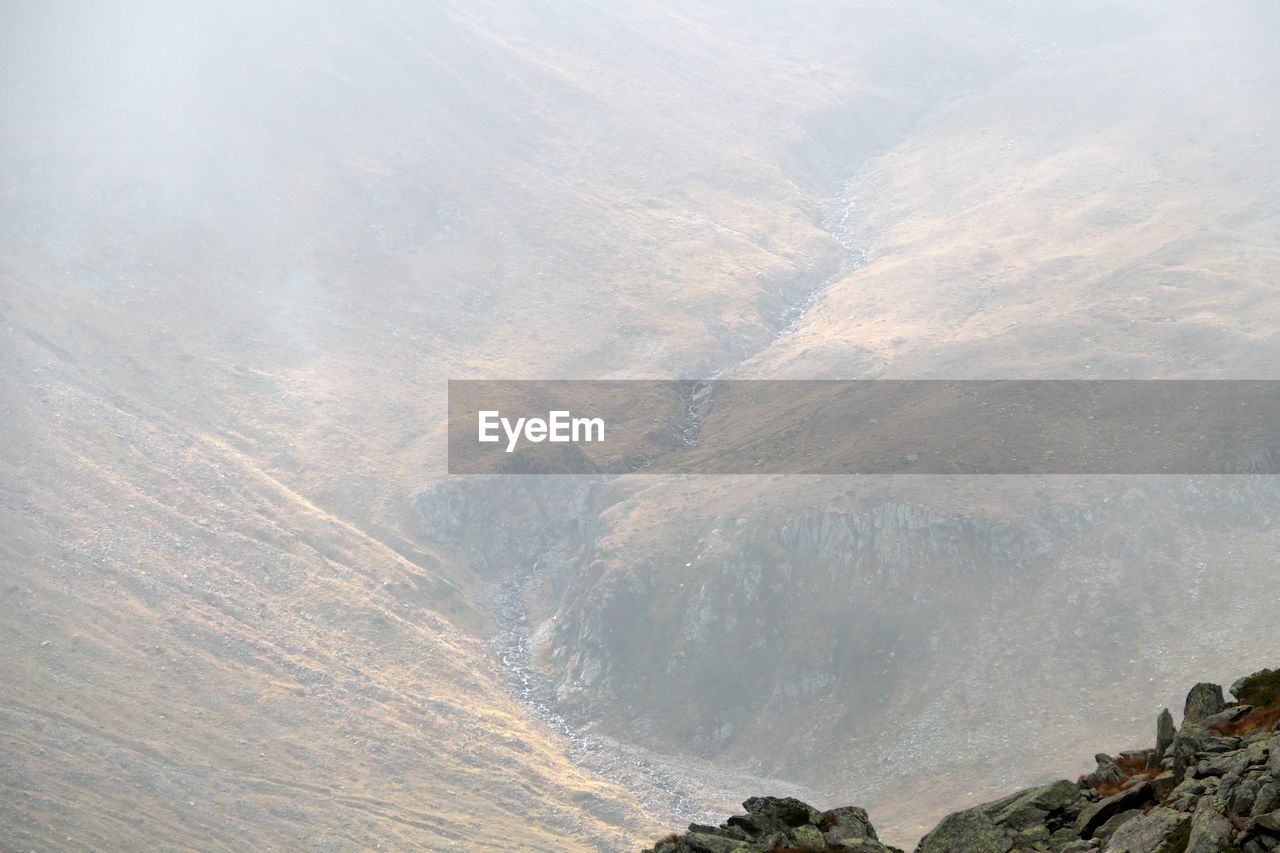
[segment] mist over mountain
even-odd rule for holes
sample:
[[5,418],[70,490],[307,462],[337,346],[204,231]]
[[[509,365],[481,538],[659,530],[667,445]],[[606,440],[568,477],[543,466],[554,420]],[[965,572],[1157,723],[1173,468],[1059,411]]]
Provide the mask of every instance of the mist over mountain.
[[871,811],[880,836],[908,846],[951,812],[1094,767],[1093,754],[1146,743],[1153,715],[1201,678],[1223,681],[1276,661],[1280,490],[1272,477],[448,476],[446,379],[833,378],[1274,379],[1280,366],[1280,54],[1280,8],[1269,2],[627,2],[53,2],[0,10],[0,631],[0,847],[7,849],[640,849],[673,825],[722,822],[749,795],[786,792],[823,809],[854,802]]

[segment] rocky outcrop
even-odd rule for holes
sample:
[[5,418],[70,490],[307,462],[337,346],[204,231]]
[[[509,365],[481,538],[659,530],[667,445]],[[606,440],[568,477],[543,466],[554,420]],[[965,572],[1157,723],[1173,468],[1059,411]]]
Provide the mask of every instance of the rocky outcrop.
[[[1075,782],[1061,780],[949,815],[920,841],[915,853],[990,853],[1110,851],[1117,853],[1262,853],[1280,849],[1280,671],[1264,670],[1234,683],[1229,702],[1219,685],[1197,684],[1188,695],[1182,727],[1176,728],[1167,709],[1157,717],[1155,748],[1096,755],[1097,769]],[[854,806],[822,812],[794,798],[756,797],[745,801],[746,812],[717,827],[690,825],[687,834],[670,836],[652,848],[652,853],[737,853],[835,850],[880,853],[897,850],[880,841],[865,811]]]
[[1176,730],[1171,712],[1166,708],[1161,711],[1157,719],[1157,733],[1154,758],[1154,762],[1158,764],[1162,762],[1172,744],[1176,734]]
[[1199,683],[1192,688],[1187,697],[1184,709],[1184,722],[1204,723],[1210,718],[1224,710],[1227,706],[1223,694],[1223,688],[1219,685],[1207,683]]
[[743,803],[746,814],[734,816],[718,827],[690,824],[687,834],[670,836],[653,847],[654,853],[749,853],[753,851],[791,851],[814,850],[855,851],[862,853],[902,853],[897,849],[880,843],[865,811],[856,807],[847,807],[821,812],[795,798],[753,797]]

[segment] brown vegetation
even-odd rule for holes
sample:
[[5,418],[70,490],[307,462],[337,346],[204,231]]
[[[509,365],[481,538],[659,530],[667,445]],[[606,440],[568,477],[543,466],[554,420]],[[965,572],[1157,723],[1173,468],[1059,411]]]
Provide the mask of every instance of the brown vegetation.
[[1248,713],[1235,720],[1214,725],[1210,727],[1211,731],[1220,734],[1232,736],[1241,736],[1259,730],[1265,730],[1275,727],[1280,721],[1280,705],[1268,708],[1262,708],[1256,707]]
[[1093,787],[1099,794],[1105,797],[1114,795],[1128,787],[1135,778],[1151,782],[1161,772],[1160,768],[1148,768],[1148,758],[1142,754],[1116,757],[1116,764],[1124,775],[1116,780],[1110,780],[1097,783]]
[[1210,730],[1216,733],[1231,736],[1241,736],[1255,731],[1273,729],[1280,721],[1280,670],[1265,670],[1250,677],[1240,684],[1237,699],[1243,704],[1254,705],[1253,709],[1246,714],[1234,720],[1210,726]]

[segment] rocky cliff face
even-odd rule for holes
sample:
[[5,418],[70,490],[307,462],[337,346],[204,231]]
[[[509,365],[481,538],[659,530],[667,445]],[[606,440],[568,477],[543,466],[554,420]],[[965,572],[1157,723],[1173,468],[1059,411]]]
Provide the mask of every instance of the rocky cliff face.
[[[1280,490],[1264,478],[1043,483],[1043,494],[1024,483],[920,483],[913,494],[868,484],[804,481],[796,486],[744,477],[709,501],[690,484],[665,479],[537,477],[452,484],[422,494],[413,506],[420,537],[458,554],[475,582],[506,584],[512,625],[495,616],[496,632],[521,632],[536,679],[542,702],[570,722],[667,755],[694,756],[822,793],[826,802],[857,802],[874,811],[882,829],[900,839],[918,839],[950,809],[1069,768],[1086,768],[1094,753],[1079,744],[1131,743],[1142,736],[1147,714],[1176,699],[1194,673],[1230,674],[1239,665],[1264,665],[1258,649],[1274,648],[1276,594],[1267,571],[1279,542]],[[698,810],[681,814],[679,822],[708,819]],[[1144,685],[1145,701],[1135,700],[1133,684]]]
[[[1051,851],[1055,853],[1096,850],[1118,853],[1257,853],[1280,849],[1280,671],[1263,670],[1237,681],[1229,688],[1234,700],[1229,702],[1218,684],[1197,684],[1188,694],[1179,728],[1167,708],[1157,716],[1155,746],[1112,755],[1098,753],[1096,770],[1074,782],[1061,779],[947,816],[919,842],[915,853],[1009,853],[1013,851]],[[651,849],[651,853],[733,853],[835,850],[886,853],[899,850],[880,841],[865,810],[852,806],[821,812],[793,798],[753,797],[742,803],[747,811],[716,827],[693,824],[684,835],[670,835]]]

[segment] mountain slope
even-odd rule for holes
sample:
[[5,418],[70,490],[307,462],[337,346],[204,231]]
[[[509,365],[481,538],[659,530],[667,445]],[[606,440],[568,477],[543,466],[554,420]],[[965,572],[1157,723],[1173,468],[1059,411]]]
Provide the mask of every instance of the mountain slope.
[[[0,516],[4,573],[0,607],[6,649],[0,838],[10,848],[312,849],[505,846],[515,837],[522,845],[576,849],[622,846],[651,823],[631,796],[572,767],[550,730],[527,719],[493,675],[483,646],[441,614],[467,625],[468,609],[453,584],[311,503],[263,471],[245,451],[157,409],[99,390],[83,363],[30,339],[9,347],[4,399],[16,421],[0,465],[6,485]],[[35,394],[14,377],[39,377]]]
[[[0,28],[0,349],[5,361],[0,459],[4,658],[0,707],[6,722],[0,838],[13,847],[315,847],[625,848],[653,826],[633,795],[574,766],[567,743],[510,697],[486,643],[493,618],[478,601],[513,566],[476,565],[441,542],[413,539],[412,496],[443,477],[444,380],[447,376],[702,373],[760,347],[790,303],[838,265],[838,246],[815,220],[815,195],[837,180],[836,157],[883,150],[936,95],[1015,62],[1018,49],[997,29],[944,3],[868,5],[852,17],[836,3],[741,12],[719,4],[554,6],[518,3],[153,3],[7,5]],[[902,44],[938,59],[926,69],[901,61]],[[846,38],[877,21],[877,40]]]
[[[595,525],[546,550],[539,589],[548,637],[543,660],[566,709],[661,750],[693,752],[860,802],[903,838],[923,831],[956,802],[956,781],[993,795],[1020,778],[1087,763],[1084,743],[1134,736],[1148,710],[1127,686],[1137,682],[1168,698],[1189,675],[1259,659],[1279,638],[1272,618],[1277,493],[1260,479],[1092,478],[814,478],[653,479],[616,484],[600,496]],[[1262,4],[1133,4],[1110,16],[1025,8],[1005,25],[1026,36],[1031,59],[936,105],[899,144],[857,166],[832,223],[836,236],[867,256],[822,289],[793,326],[730,372],[741,377],[1271,377],[1275,368],[1273,256],[1276,250],[1277,64],[1264,34],[1274,32],[1274,10]],[[1206,609],[1239,617],[1205,624]]]
[[[696,752],[714,773],[774,773],[856,794],[883,754],[862,747],[890,732],[902,832],[919,831],[962,792],[923,770],[958,733],[971,737],[944,771],[982,791],[1003,786],[1049,732],[1107,738],[1136,730],[1141,711],[1115,695],[1134,678],[1167,695],[1190,669],[1220,670],[1269,636],[1275,500],[1269,484],[926,483],[739,480],[456,482],[444,477],[444,379],[499,376],[934,375],[1055,367],[1055,371],[1266,373],[1274,189],[1269,5],[933,2],[736,4],[336,3],[9,3],[0,26],[0,347],[5,418],[0,439],[0,621],[12,652],[0,665],[5,845],[47,847],[403,847],[624,848],[653,829],[646,801],[581,765],[572,743],[511,692],[489,642],[518,626],[532,653],[526,676],[544,678],[570,728],[669,753],[665,769]],[[1018,682],[1058,697],[1065,681],[1076,700],[1012,731],[1003,697]],[[699,811],[720,794],[682,781],[669,785]],[[1207,602],[1239,615],[1227,626],[1195,621]],[[1075,765],[1087,757],[1064,745],[1036,769]],[[834,743],[858,758],[857,766],[819,767]],[[518,613],[489,604],[510,583]],[[1173,153],[1217,154],[1221,169]]]

